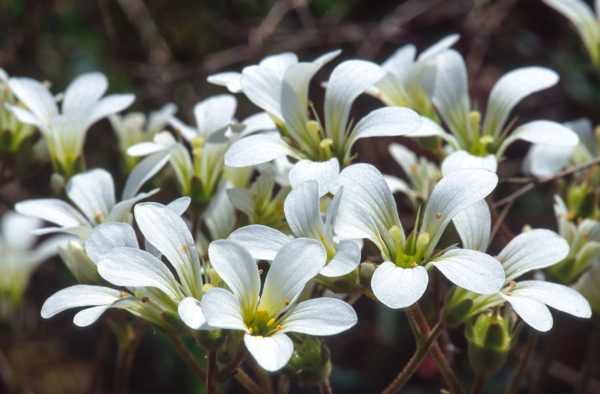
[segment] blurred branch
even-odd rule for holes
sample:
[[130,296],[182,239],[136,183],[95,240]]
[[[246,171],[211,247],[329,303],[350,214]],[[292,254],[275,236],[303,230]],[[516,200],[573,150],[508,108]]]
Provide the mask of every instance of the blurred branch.
[[538,332],[532,329],[529,333],[525,351],[521,356],[514,375],[506,392],[506,394],[517,394],[519,387],[529,368],[532,355],[533,355],[539,336]]

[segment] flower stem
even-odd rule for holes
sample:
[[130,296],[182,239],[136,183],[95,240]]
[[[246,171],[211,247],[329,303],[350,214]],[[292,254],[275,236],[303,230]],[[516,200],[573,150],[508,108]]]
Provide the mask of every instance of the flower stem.
[[328,378],[327,377],[325,381],[321,383],[320,388],[322,394],[333,394],[331,386]]
[[288,394],[290,385],[290,381],[289,378],[284,375],[280,375],[277,386],[277,394]]
[[428,352],[440,333],[441,333],[444,327],[443,323],[438,323],[426,338],[417,338],[417,348],[415,353],[409,362],[387,388],[381,394],[392,394],[398,392],[414,373]]
[[[450,367],[446,358],[435,339],[430,347],[430,352],[437,364],[439,369],[447,384],[452,394],[464,394],[464,392],[454,373]],[[431,330],[417,302],[411,306],[405,309],[406,312],[413,321],[416,327],[421,334],[422,335],[430,335]]]
[[255,394],[265,394],[265,391],[258,386],[247,374],[246,372],[241,369],[238,369],[235,375],[236,380],[244,386],[250,393]]
[[528,369],[529,363],[539,337],[537,331],[531,330],[529,334],[526,346],[525,352],[520,359],[516,369],[515,374],[505,394],[516,394],[521,382],[525,376]]
[[471,394],[482,394],[484,390],[487,381],[487,377],[484,376],[477,373],[473,388],[472,389]]
[[240,366],[245,357],[245,352],[240,349],[234,356],[232,360],[220,370],[216,374],[214,378],[214,382],[218,385],[222,384],[228,379],[234,375]]
[[118,341],[118,351],[115,375],[113,386],[113,392],[117,394],[126,394],[128,391],[128,384],[135,353],[144,335],[143,334],[144,329],[142,329],[136,333],[133,333],[133,337],[125,339],[121,337]]
[[577,394],[584,394],[586,391],[586,387],[589,380],[592,374],[594,364],[598,357],[598,353],[600,350],[600,326],[597,320],[593,326],[591,336],[588,342],[588,347],[585,358],[584,363],[584,368],[582,372],[582,376],[580,380],[579,384],[575,392]]
[[206,394],[216,394],[216,387],[215,382],[212,381],[218,371],[217,368],[216,350],[208,350],[207,361],[206,384]]
[[202,366],[197,360],[191,352],[186,345],[178,336],[174,335],[167,335],[168,340],[170,341],[173,346],[178,352],[188,366],[192,371],[202,382],[206,382],[206,372]]

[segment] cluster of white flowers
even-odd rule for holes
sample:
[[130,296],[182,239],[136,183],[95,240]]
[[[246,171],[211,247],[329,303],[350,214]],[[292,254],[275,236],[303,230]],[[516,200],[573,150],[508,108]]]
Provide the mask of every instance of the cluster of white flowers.
[[[460,38],[455,35],[445,38],[415,59],[415,46],[404,46],[382,65],[362,60],[346,60],[335,66],[326,84],[323,118],[309,99],[309,84],[314,75],[341,53],[335,50],[311,62],[301,62],[292,52],[273,55],[241,71],[212,75],[208,80],[248,99],[264,111],[239,122],[235,117],[237,98],[227,93],[203,100],[194,107],[195,128],[177,120],[173,103],[145,118],[144,114],[115,115],[133,102],[133,94],[103,96],[109,83],[102,73],[86,73],[73,81],[63,95],[54,97],[44,84],[27,78],[0,78],[17,100],[9,101],[1,113],[40,130],[56,173],[67,181],[64,189],[71,204],[60,199],[27,200],[16,204],[16,212],[35,218],[30,221],[12,212],[4,216],[0,241],[0,292],[9,287],[4,279],[20,276],[18,288],[23,289],[29,271],[50,253],[46,242],[31,253],[32,236],[59,231],[74,236],[57,250],[79,283],[50,296],[40,311],[45,319],[69,308],[86,307],[74,316],[76,326],[93,324],[108,308],[123,308],[166,332],[241,330],[245,347],[266,371],[283,369],[294,353],[294,335],[326,336],[348,330],[358,322],[353,307],[342,299],[304,290],[314,281],[339,293],[364,292],[392,309],[412,307],[427,291],[430,271],[435,267],[453,284],[452,304],[468,300],[472,307],[460,318],[465,322],[506,302],[529,326],[544,332],[553,326],[548,306],[587,319],[593,313],[587,300],[572,288],[542,280],[515,280],[529,272],[556,265],[556,271],[569,285],[600,258],[600,223],[588,218],[575,225],[564,203],[557,197],[556,211],[561,234],[540,228],[517,235],[496,257],[487,253],[492,223],[487,200],[498,184],[497,170],[509,145],[518,139],[534,143],[524,168],[536,177],[550,175],[570,164],[581,164],[598,156],[589,122],[563,125],[547,120],[535,120],[516,127],[509,114],[522,98],[557,84],[558,74],[542,67],[521,68],[504,75],[492,89],[484,116],[470,108],[465,61],[451,46]],[[88,127],[109,115],[129,173],[120,202],[116,203],[113,177],[103,169],[84,170],[83,145]],[[439,165],[418,156],[400,144],[392,144],[389,150],[405,172],[409,182],[382,173],[372,165],[354,162],[353,146],[360,138],[402,136],[433,141]],[[168,205],[142,201],[159,191],[137,192],[169,163],[182,196]],[[352,104],[363,92],[375,96],[387,105],[356,121],[350,117]],[[405,232],[393,193],[406,193],[415,212],[413,230]],[[578,288],[599,298],[596,272],[580,280]],[[462,248],[442,238],[451,222],[459,233]],[[363,245],[375,245],[377,266],[365,261]],[[271,263],[266,274],[256,265],[260,260]],[[19,260],[24,272],[7,275]],[[40,218],[59,227],[39,228]],[[46,240],[55,246],[59,238]],[[26,135],[32,130],[19,126]]]

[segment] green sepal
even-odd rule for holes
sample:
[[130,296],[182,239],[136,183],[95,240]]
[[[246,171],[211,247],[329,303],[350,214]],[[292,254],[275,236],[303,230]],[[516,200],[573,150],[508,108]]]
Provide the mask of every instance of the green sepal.
[[167,324],[167,328],[163,327],[159,328],[169,334],[185,334],[189,333],[190,329],[181,319],[177,313],[170,311],[165,310],[160,313],[161,317]]
[[343,294],[350,293],[356,291],[358,286],[359,280],[359,275],[358,268],[347,274],[340,277],[326,277],[320,274],[315,277],[315,281],[328,288],[335,293],[339,294]]
[[294,351],[287,365],[280,371],[283,375],[288,376],[291,380],[300,384],[309,384],[320,385],[328,379],[331,371],[330,355],[330,351],[323,342],[311,336],[299,334],[291,334],[290,336],[294,344]]
[[225,343],[227,337],[230,331],[231,330],[217,329],[215,330],[201,330],[196,332],[195,336],[199,343],[204,349],[209,350],[217,350],[221,348]]

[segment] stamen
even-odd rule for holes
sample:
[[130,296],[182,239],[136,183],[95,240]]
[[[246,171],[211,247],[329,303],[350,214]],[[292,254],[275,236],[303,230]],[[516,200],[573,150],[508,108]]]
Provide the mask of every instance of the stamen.
[[401,243],[402,241],[402,233],[400,229],[397,225],[393,225],[389,230],[391,236],[397,243]]
[[125,292],[121,292],[119,296],[120,300],[121,299],[127,298],[127,294]]
[[276,326],[277,330],[281,330],[283,328],[279,325]]
[[100,220],[102,216],[102,213],[96,213],[94,216],[94,217],[96,220]]
[[267,325],[266,323],[267,327],[271,326],[275,321],[275,318],[271,318],[267,323]]
[[187,254],[189,251],[188,247],[186,245],[182,245],[182,248],[183,252]]
[[259,275],[262,275],[263,271],[263,269],[259,269],[258,273],[259,271]]
[[415,163],[416,164],[412,164],[410,167],[413,172],[416,172],[418,169],[418,165]]
[[512,293],[508,292],[503,293],[508,296],[512,296]]
[[514,281],[510,281],[509,286],[514,289],[515,288],[516,288],[517,283]]
[[498,259],[496,260],[500,261],[499,257],[497,256],[493,256],[493,258]]
[[441,219],[442,215],[443,214],[438,212],[436,215],[436,217],[438,220]]
[[566,216],[567,220],[572,220],[574,216],[575,215],[571,212],[568,212]]
[[413,268],[413,269],[417,267],[418,265],[418,264],[414,262],[412,263],[411,264],[411,268]]
[[254,333],[253,332],[253,330],[251,326],[250,328],[248,328],[250,334]]
[[203,293],[206,293],[207,292],[215,286],[212,285],[207,283],[203,285],[202,288]]
[[145,303],[149,301],[149,297],[144,297],[141,299],[142,303]]
[[325,236],[324,235],[320,235],[322,236],[320,237],[322,241],[325,240]]
[[285,304],[286,307],[290,305],[290,301],[288,299],[287,301],[286,299]]

